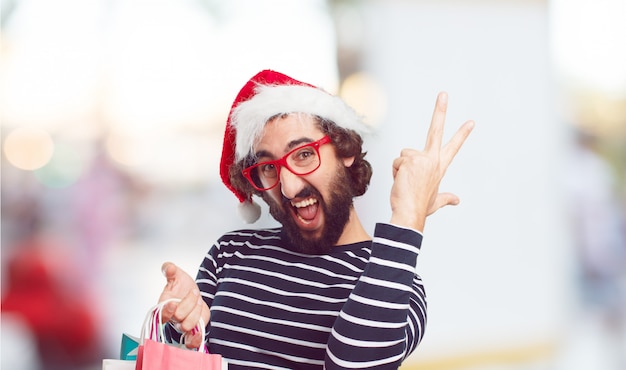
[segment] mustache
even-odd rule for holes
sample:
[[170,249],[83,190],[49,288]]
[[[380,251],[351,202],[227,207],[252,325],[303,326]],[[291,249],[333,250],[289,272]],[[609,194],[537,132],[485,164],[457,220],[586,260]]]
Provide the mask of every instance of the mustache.
[[300,198],[315,197],[321,200],[321,194],[315,189],[309,186],[308,186],[304,188],[293,197],[295,198],[288,198],[284,196],[281,191],[281,200],[283,205],[287,206],[291,206],[291,199],[297,198]]

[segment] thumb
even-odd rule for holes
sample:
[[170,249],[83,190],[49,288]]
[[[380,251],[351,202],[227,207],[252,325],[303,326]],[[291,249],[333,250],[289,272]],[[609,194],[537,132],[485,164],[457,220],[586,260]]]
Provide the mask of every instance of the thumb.
[[[159,298],[159,302],[172,298],[180,298],[177,293],[175,289],[176,284],[177,280],[176,276],[177,276],[178,269],[176,265],[170,262],[166,262],[162,265],[161,270],[163,274],[167,280],[167,283],[162,292]],[[161,313],[163,322],[170,321],[174,314],[178,305],[174,302],[170,302],[164,306]]]
[[165,277],[166,279],[168,284],[170,283],[174,283],[176,279],[178,268],[174,263],[168,262],[164,262],[161,268],[162,273]]
[[428,216],[434,213],[439,209],[445,206],[452,205],[459,205],[460,201],[459,197],[454,194],[450,193],[439,193],[436,198],[434,203],[431,206],[428,212]]

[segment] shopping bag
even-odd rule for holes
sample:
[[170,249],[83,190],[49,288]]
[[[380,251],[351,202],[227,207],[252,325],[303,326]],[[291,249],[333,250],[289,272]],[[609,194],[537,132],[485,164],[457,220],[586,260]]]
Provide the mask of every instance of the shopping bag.
[[129,360],[109,359],[103,359],[102,370],[135,370],[136,364],[135,360]]
[[146,340],[143,345],[141,360],[138,356],[138,358],[135,370],[185,370],[189,369],[206,370],[222,370],[222,360],[220,355],[206,353],[170,345],[152,340]]
[[155,306],[148,312],[142,328],[136,361],[135,370],[186,370],[190,369],[199,370],[219,370],[226,369],[227,365],[219,354],[209,354],[206,347],[205,338],[205,325],[201,318],[198,329],[201,333],[203,341],[198,350],[184,348],[184,344],[180,345],[174,345],[166,343],[161,322],[161,313],[163,306],[171,301],[180,301],[175,299],[162,302]]
[[139,338],[123,332],[122,336],[119,359],[103,359],[102,368],[104,370],[134,370],[136,365],[135,365],[139,342]]
[[122,335],[120,353],[120,360],[136,360],[140,338],[131,335],[127,333],[123,333]]

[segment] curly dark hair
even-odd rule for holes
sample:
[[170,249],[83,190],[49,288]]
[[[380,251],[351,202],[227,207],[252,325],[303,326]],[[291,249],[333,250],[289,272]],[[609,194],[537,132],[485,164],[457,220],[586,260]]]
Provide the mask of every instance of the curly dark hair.
[[[356,131],[342,128],[333,122],[318,116],[312,116],[315,120],[322,132],[329,136],[339,158],[344,158],[355,157],[354,161],[352,165],[346,169],[349,176],[351,189],[353,197],[361,196],[365,193],[369,185],[372,174],[372,168],[370,163],[364,158],[367,153],[362,151],[363,139]],[[261,192],[255,189],[242,174],[242,170],[250,165],[254,164],[254,159],[251,155],[231,165],[229,171],[229,175],[232,186],[243,193],[248,197],[254,194],[261,196]]]

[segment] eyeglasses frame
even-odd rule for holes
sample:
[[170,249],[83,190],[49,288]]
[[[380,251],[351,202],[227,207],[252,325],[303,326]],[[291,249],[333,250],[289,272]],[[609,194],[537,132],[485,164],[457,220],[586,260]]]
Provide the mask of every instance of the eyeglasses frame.
[[[316,171],[321,165],[321,156],[319,152],[319,149],[322,145],[327,144],[332,142],[329,136],[327,135],[318,140],[297,147],[291,150],[279,159],[257,163],[247,167],[242,170],[242,174],[255,189],[259,191],[267,191],[272,189],[277,186],[280,180],[277,180],[275,184],[268,188],[261,188],[257,186],[251,176],[251,171],[255,168],[262,165],[273,164],[277,167],[277,177],[281,176],[280,175],[281,168],[284,167],[295,175],[300,176],[308,175]],[[315,150],[319,158],[319,164],[313,169],[305,173],[297,174],[291,169],[287,162],[287,158],[296,151],[309,146]]]

